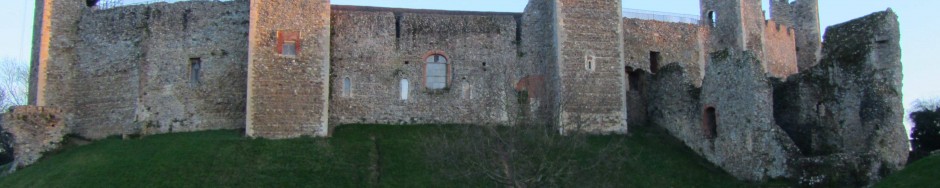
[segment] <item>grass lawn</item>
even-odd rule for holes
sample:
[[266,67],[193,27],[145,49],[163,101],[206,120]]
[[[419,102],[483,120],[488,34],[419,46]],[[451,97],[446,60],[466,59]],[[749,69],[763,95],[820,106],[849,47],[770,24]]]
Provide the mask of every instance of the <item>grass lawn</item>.
[[940,187],[940,155],[936,155],[918,160],[907,166],[901,171],[887,177],[877,184],[875,187]]
[[[436,135],[457,133],[466,128],[456,125],[440,126],[348,125],[337,127],[332,138],[304,138],[281,140],[251,139],[244,137],[240,131],[212,131],[148,136],[138,139],[124,140],[117,138],[106,139],[82,146],[74,146],[49,154],[37,163],[6,177],[0,178],[0,187],[369,187],[373,186],[394,187],[494,187],[499,186],[489,179],[474,176],[458,177],[443,175],[462,167],[444,167],[427,162],[429,147],[424,147]],[[613,147],[618,158],[626,159],[622,163],[576,174],[592,180],[619,187],[751,187],[768,186],[741,182],[696,155],[678,141],[660,130],[633,126],[630,135],[592,136],[587,138],[590,145],[579,160],[593,159],[594,150],[613,143],[623,147]],[[940,163],[940,158],[935,157],[920,161],[924,163]],[[559,182],[560,186],[577,185],[581,182]]]

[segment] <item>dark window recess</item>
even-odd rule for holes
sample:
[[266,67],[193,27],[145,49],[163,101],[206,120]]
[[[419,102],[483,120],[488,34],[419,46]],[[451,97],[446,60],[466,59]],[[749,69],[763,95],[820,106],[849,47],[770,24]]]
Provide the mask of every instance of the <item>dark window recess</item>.
[[707,109],[706,107],[704,114],[703,125],[705,136],[705,137],[709,139],[713,139],[717,137],[717,113],[715,108],[713,107],[708,107]]
[[91,7],[96,6],[96,4],[100,1],[98,0],[86,0],[86,5],[87,7]]
[[655,74],[660,66],[660,62],[662,59],[661,52],[651,51],[649,57],[650,65],[649,63],[650,72]]
[[707,13],[708,17],[707,22],[708,20],[708,25],[712,27],[716,27],[717,25],[717,15],[714,11],[710,11]]
[[201,82],[201,59],[199,58],[190,58],[190,83],[194,86],[198,86]]
[[394,12],[395,18],[395,24],[396,38],[401,38],[401,24],[402,14],[398,12],[396,12],[395,14]]
[[633,69],[628,67],[626,72],[628,76],[628,81],[630,90],[633,91],[638,91],[639,87],[639,78],[640,80],[639,74],[634,70]]

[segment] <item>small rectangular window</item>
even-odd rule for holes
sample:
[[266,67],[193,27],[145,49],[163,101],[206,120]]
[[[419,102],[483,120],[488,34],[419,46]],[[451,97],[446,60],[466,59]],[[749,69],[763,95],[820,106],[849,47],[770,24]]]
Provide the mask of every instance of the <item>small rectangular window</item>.
[[290,31],[277,31],[277,43],[276,50],[278,54],[288,56],[296,56],[301,48],[300,32]]
[[292,41],[285,41],[282,46],[282,55],[291,56],[296,56],[296,50],[295,52],[296,47],[296,43]]
[[199,58],[190,58],[190,84],[193,86],[197,86],[200,84],[201,80],[200,81],[201,73],[201,59]]

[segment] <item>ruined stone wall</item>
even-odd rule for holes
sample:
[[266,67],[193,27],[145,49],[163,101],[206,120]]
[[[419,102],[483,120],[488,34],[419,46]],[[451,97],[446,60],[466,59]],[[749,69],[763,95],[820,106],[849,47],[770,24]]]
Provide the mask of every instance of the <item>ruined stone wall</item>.
[[763,49],[763,64],[768,73],[774,77],[783,78],[798,72],[797,57],[795,42],[795,32],[787,26],[776,23],[773,21],[765,21],[766,26],[763,37],[764,42]]
[[691,79],[701,82],[700,80],[705,61],[704,57],[706,53],[704,48],[705,38],[700,37],[703,30],[701,26],[692,24],[682,23],[674,23],[651,20],[623,18],[624,48],[624,57],[626,66],[644,70],[651,72],[659,67],[650,67],[651,61],[651,52],[658,52],[661,57],[658,61],[660,67],[672,63],[679,63],[679,65],[688,69]]
[[557,6],[558,13],[559,47],[560,51],[558,64],[560,83],[560,124],[564,130],[576,130],[594,133],[623,133],[627,131],[626,120],[626,110],[625,79],[623,55],[621,0],[559,0]]
[[[746,51],[725,51],[712,54],[712,61],[706,69],[706,74],[701,93],[702,107],[699,111],[704,117],[708,108],[714,108],[717,128],[711,138],[707,138],[698,144],[690,145],[693,149],[701,153],[705,158],[721,167],[734,176],[749,180],[765,180],[769,178],[781,178],[790,176],[789,160],[798,156],[799,152],[794,143],[782,129],[775,124],[773,113],[773,97],[772,88],[759,59],[756,54]],[[706,124],[703,117],[702,127]]]
[[[214,129],[236,129],[244,126],[245,72],[247,57],[248,2],[244,1],[228,2],[201,2],[159,3],[84,12],[78,27],[81,40],[76,51],[78,58],[72,70],[74,84],[68,97],[74,101],[74,119],[74,132],[87,138],[102,138],[110,135],[143,133],[147,134]],[[193,71],[196,61],[198,65]]]
[[[516,68],[520,79],[517,90],[526,90],[528,106],[523,106],[529,109],[529,114],[523,114],[531,117],[529,123],[545,125],[554,125],[558,123],[559,108],[558,104],[559,98],[560,80],[558,72],[558,28],[556,23],[557,13],[555,0],[535,0],[529,2],[523,13],[521,23],[521,36],[520,63],[512,67]],[[522,80],[535,80],[531,82]]]
[[[333,13],[331,90],[330,101],[331,112],[330,118],[331,124],[373,123],[386,124],[420,124],[443,123],[472,124],[508,124],[510,116],[517,113],[514,108],[516,102],[512,88],[513,82],[509,79],[511,67],[518,63],[517,14],[431,11],[358,7],[334,6]],[[425,80],[427,63],[425,59],[434,54],[444,55],[447,59],[447,86],[443,89],[431,89],[426,87]],[[401,82],[407,79],[407,99],[402,99]]]
[[8,113],[2,114],[3,126],[3,131],[12,135],[13,154],[14,160],[12,165],[10,171],[21,168],[36,162],[44,153],[58,148],[59,144],[68,132],[69,128],[65,122],[65,117],[63,111],[55,108],[34,106],[20,106],[12,108]]
[[[271,0],[269,1],[250,1],[250,15],[248,78],[246,132],[250,137],[287,138],[307,135],[316,136],[328,136],[329,101],[330,33],[330,4],[328,0],[293,1],[283,0]],[[294,37],[296,55],[281,55],[279,37]]]
[[[807,162],[819,165],[821,170],[804,172],[803,176],[815,176],[825,182],[834,182],[863,186],[876,181],[887,174],[899,170],[904,165],[908,152],[907,138],[902,124],[903,112],[901,105],[901,84],[900,39],[897,15],[890,11],[881,12],[830,27],[826,33],[823,51],[824,56],[819,65],[798,74],[777,86],[775,95],[792,97],[776,99],[775,103],[781,111],[776,111],[777,121],[794,138],[809,139],[797,141],[807,155],[820,157]],[[842,178],[825,170],[834,169],[858,175]],[[831,159],[842,156],[855,156],[851,158]],[[852,164],[842,169],[838,164]]]

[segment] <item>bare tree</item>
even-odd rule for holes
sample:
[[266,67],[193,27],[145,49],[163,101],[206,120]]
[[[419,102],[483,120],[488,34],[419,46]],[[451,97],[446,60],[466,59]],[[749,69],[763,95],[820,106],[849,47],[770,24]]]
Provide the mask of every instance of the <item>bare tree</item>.
[[27,63],[11,58],[6,58],[0,61],[0,109],[5,111],[10,107],[18,105],[25,105],[27,100],[29,79],[29,68]]

